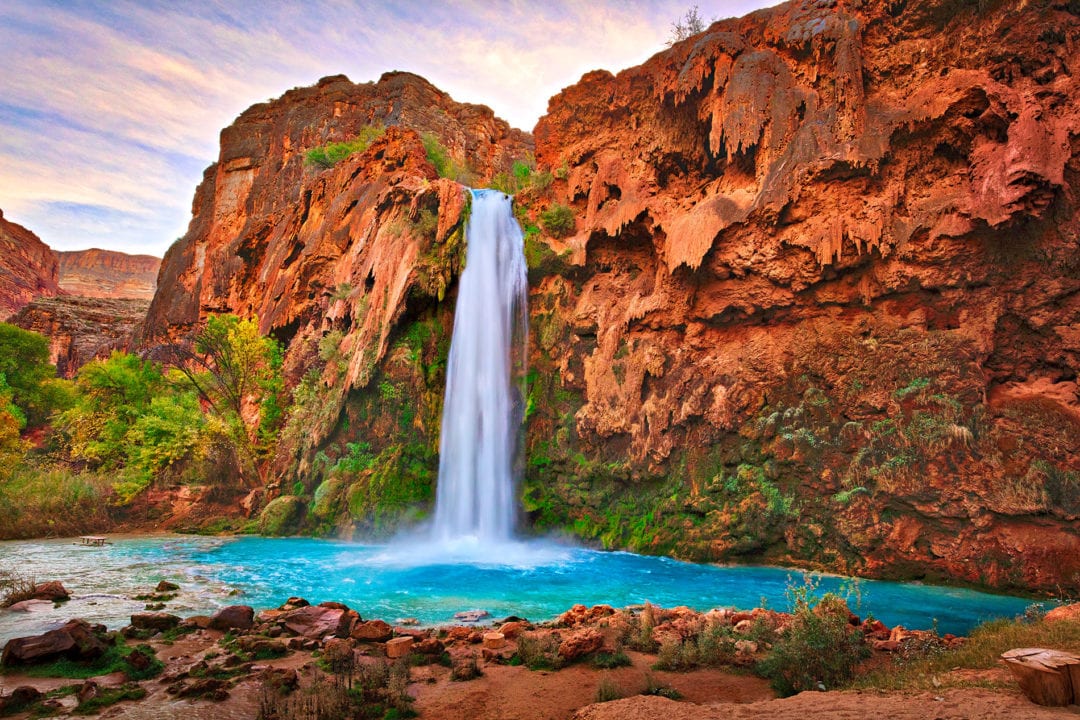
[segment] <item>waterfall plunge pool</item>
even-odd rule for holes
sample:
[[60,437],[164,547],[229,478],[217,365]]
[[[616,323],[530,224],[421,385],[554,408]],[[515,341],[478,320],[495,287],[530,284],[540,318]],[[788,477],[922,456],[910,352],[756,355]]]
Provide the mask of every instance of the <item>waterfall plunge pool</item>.
[[[291,596],[301,596],[314,603],[330,600],[346,603],[367,619],[380,618],[392,623],[410,616],[425,624],[451,624],[456,611],[483,609],[495,619],[514,614],[536,621],[550,620],[574,604],[609,604],[617,608],[646,602],[666,607],[685,605],[701,610],[719,607],[788,609],[787,586],[803,582],[801,571],[770,567],[705,565],[621,552],[604,552],[544,542],[512,542],[496,546],[463,540],[454,545],[400,544],[381,546],[302,538],[141,536],[114,538],[114,544],[100,548],[76,547],[70,540],[0,541],[0,566],[15,568],[39,581],[61,580],[74,597],[71,601],[41,612],[0,611],[0,646],[12,637],[41,633],[75,616],[106,624],[112,630],[128,624],[130,613],[142,611],[145,603],[129,598],[151,591],[160,579],[176,582],[182,591],[164,610],[183,616],[208,613],[229,604],[248,604],[259,610],[278,606]],[[858,580],[860,600],[848,598],[853,610],[864,618],[868,613],[888,624],[929,630],[936,622],[940,633],[965,634],[983,620],[1020,615],[1031,600],[950,587]],[[839,590],[849,579],[814,573],[820,593]]]

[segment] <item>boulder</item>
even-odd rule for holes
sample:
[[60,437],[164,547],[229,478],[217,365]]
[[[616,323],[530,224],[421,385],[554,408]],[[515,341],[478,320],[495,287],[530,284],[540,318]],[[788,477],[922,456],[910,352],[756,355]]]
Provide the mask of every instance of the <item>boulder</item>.
[[372,620],[365,622],[360,622],[354,626],[350,635],[354,639],[365,642],[384,642],[393,636],[393,629],[387,622],[380,620]]
[[1001,657],[1024,693],[1031,701],[1039,705],[1060,707],[1080,703],[1080,655],[1054,649],[1034,648],[1020,648],[1007,651]]
[[99,695],[99,687],[97,683],[92,680],[87,680],[77,687],[75,694],[79,704],[86,703]]
[[396,659],[409,656],[413,648],[414,642],[413,637],[400,637],[389,640],[385,645],[386,655],[388,659]]
[[281,616],[277,621],[294,634],[310,639],[320,640],[328,636],[334,636],[342,638],[349,637],[352,627],[353,619],[347,610],[317,606],[306,606],[288,612]]
[[326,641],[323,650],[323,659],[332,665],[337,665],[350,663],[353,659],[354,647],[353,641],[349,639],[331,638]]
[[522,621],[510,621],[504,623],[499,627],[498,632],[502,634],[506,639],[511,640],[517,638],[520,634],[529,629],[529,623]]
[[60,628],[39,635],[12,639],[6,645],[0,658],[0,665],[8,666],[50,661],[63,656],[76,660],[90,660],[98,658],[105,652],[107,645],[99,636],[98,628],[82,620],[75,619],[70,621]]
[[275,689],[280,692],[285,693],[291,692],[297,688],[299,684],[299,676],[296,670],[292,668],[285,668],[269,667],[261,672],[261,678],[264,684]]
[[1051,623],[1066,621],[1080,622],[1080,603],[1072,603],[1054,608],[1047,612],[1044,618],[1044,622]]
[[437,655],[442,653],[445,648],[444,644],[436,638],[428,637],[414,642],[414,651],[420,654],[429,655]]
[[7,696],[0,695],[0,716],[4,716],[16,713],[25,709],[30,705],[44,698],[44,694],[32,686],[18,686]]
[[600,619],[615,614],[616,611],[610,605],[599,605],[588,607],[582,604],[575,604],[572,608],[561,615],[556,621],[556,625],[567,627],[574,627],[582,625],[590,625],[595,623]]
[[245,630],[252,628],[254,617],[254,610],[250,606],[242,605],[235,605],[222,608],[211,617],[209,627],[216,630],[226,631],[234,629]]
[[276,657],[286,654],[287,650],[285,644],[280,640],[252,635],[246,635],[238,638],[237,641],[238,647],[245,652],[260,657]]
[[456,621],[468,623],[475,623],[490,617],[490,612],[483,610],[458,611],[453,615]]
[[134,648],[124,659],[124,664],[136,673],[144,673],[152,667],[155,657],[152,649],[148,646],[140,646]]
[[185,627],[191,627],[199,629],[208,629],[212,620],[211,616],[200,615],[196,615],[183,619],[180,624]]
[[301,597],[294,596],[287,599],[286,603],[279,608],[282,610],[291,610],[303,607],[309,606],[310,604],[307,600]]
[[604,636],[594,628],[587,628],[582,630],[575,632],[561,642],[558,649],[559,656],[568,661],[572,661],[599,650],[604,646]]
[[65,601],[70,599],[70,594],[59,581],[49,581],[44,583],[36,584],[31,599],[47,600],[55,602],[60,601]]
[[162,579],[156,586],[155,591],[158,593],[174,592],[180,589],[179,585]]
[[130,622],[133,627],[142,630],[149,630],[162,631],[174,628],[180,624],[181,618],[178,616],[166,613],[156,612],[133,613],[130,618]]

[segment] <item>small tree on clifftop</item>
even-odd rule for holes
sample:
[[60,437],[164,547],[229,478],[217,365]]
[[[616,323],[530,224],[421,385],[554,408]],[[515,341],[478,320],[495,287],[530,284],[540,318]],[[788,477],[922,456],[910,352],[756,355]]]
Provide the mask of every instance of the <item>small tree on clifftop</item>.
[[698,6],[694,5],[684,15],[676,19],[671,25],[671,30],[666,45],[669,46],[686,39],[705,30],[706,24],[704,18],[700,15]]

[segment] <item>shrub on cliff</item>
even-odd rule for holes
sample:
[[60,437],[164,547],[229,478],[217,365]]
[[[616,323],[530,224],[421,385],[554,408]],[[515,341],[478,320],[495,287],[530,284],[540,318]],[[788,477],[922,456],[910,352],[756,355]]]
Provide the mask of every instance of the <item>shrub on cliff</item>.
[[567,236],[574,230],[575,224],[573,211],[569,207],[559,204],[555,204],[540,214],[540,222],[545,232],[556,238],[561,238]]
[[441,178],[447,178],[465,184],[470,184],[473,179],[473,174],[465,163],[460,162],[454,158],[436,134],[431,132],[422,133],[422,141],[428,161],[433,165]]
[[362,127],[356,138],[349,141],[332,143],[309,150],[305,155],[305,164],[325,169],[332,167],[342,160],[357,152],[363,152],[376,140],[384,134],[385,128],[380,125],[370,125]]

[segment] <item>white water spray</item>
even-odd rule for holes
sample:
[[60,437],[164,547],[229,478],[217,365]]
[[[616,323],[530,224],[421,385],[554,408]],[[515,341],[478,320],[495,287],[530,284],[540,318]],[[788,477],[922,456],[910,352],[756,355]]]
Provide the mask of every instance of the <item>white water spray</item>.
[[527,327],[527,274],[521,229],[513,215],[511,198],[498,191],[473,189],[471,212],[467,227],[466,266],[460,278],[449,357],[440,442],[440,456],[434,524],[435,539],[447,542],[466,539],[480,544],[510,540],[515,514],[514,487],[523,409],[519,384],[523,376]]

